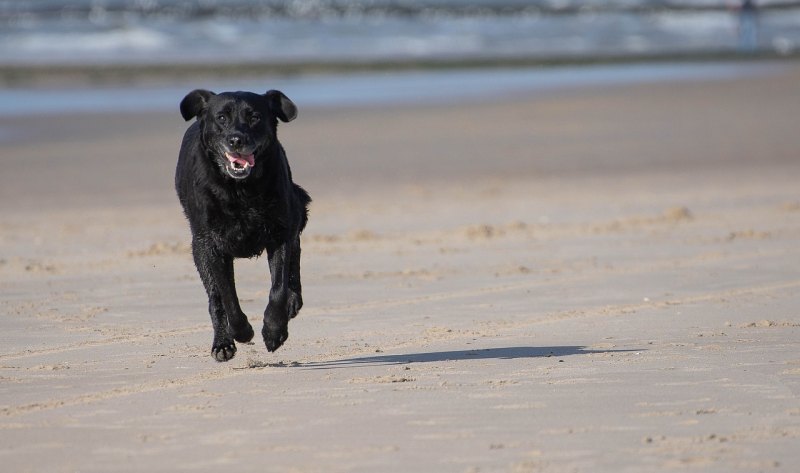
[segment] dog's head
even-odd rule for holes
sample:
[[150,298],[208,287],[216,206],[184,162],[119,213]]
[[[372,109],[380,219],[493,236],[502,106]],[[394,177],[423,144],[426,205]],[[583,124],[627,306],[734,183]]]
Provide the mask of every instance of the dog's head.
[[248,92],[227,92],[218,94],[205,90],[195,90],[186,95],[179,106],[183,118],[187,121],[196,117],[200,125],[203,144],[210,151],[219,166],[233,179],[243,179],[249,176],[253,168],[258,165],[258,155],[276,141],[277,119],[287,123],[297,117],[297,109],[293,102],[280,91],[271,90],[262,95]]

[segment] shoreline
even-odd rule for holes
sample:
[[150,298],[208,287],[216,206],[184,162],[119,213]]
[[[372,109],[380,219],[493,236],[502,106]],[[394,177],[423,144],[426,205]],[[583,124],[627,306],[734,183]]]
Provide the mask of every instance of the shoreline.
[[196,63],[174,64],[50,64],[46,65],[26,64],[10,64],[0,65],[0,87],[11,88],[44,88],[57,86],[142,85],[167,81],[195,80],[199,79],[213,81],[231,77],[237,77],[246,80],[263,75],[282,78],[301,76],[313,76],[335,74],[342,75],[364,73],[411,72],[428,71],[450,71],[463,69],[552,68],[571,66],[633,65],[651,63],[701,63],[738,62],[755,63],[771,61],[795,62],[800,60],[800,51],[782,54],[774,51],[763,50],[756,53],[742,53],[734,51],[711,51],[696,53],[673,53],[609,55],[602,54],[566,56],[443,58],[429,59],[410,59],[357,61],[269,62]]
[[598,88],[690,81],[723,81],[759,75],[773,75],[794,67],[799,63],[793,60],[765,60],[710,61],[672,61],[591,63],[569,65],[410,69],[392,72],[375,70],[289,75],[271,74],[261,78],[234,74],[212,78],[197,76],[167,79],[150,76],[148,81],[136,83],[119,82],[98,84],[63,82],[46,87],[42,86],[0,88],[0,143],[14,137],[3,127],[2,118],[87,113],[127,113],[172,112],[178,99],[194,88],[216,90],[242,90],[279,89],[286,93],[303,108],[366,108],[392,106],[445,105],[459,103],[489,103],[521,96],[528,97]]

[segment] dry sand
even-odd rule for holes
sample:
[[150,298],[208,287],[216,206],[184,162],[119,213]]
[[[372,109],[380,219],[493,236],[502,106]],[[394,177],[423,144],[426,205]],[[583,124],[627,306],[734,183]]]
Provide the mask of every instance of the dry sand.
[[[203,291],[188,252],[189,233],[171,189],[172,172],[184,123],[174,115],[38,117],[0,121],[15,137],[0,147],[0,469],[5,472],[215,471],[376,472],[641,472],[645,471],[794,472],[800,468],[800,132],[800,67],[788,66],[779,74],[733,80],[601,88],[444,106],[307,110],[280,131],[297,179],[316,198],[303,242],[304,310],[290,325],[290,339],[276,354],[268,354],[261,341],[240,347],[236,359],[223,365],[209,358],[211,332]],[[239,296],[257,329],[267,295],[265,259],[237,263]]]

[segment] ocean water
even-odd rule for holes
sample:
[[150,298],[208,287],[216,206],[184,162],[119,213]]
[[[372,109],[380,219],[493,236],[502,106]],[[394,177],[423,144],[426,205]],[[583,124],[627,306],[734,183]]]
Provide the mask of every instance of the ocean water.
[[732,0],[250,0],[0,0],[0,65],[94,64],[267,63],[510,58],[541,58],[606,55],[638,55],[732,51],[747,47],[790,54],[800,47],[800,0],[760,0],[756,21],[757,33],[750,46],[744,45],[740,26],[741,17]]

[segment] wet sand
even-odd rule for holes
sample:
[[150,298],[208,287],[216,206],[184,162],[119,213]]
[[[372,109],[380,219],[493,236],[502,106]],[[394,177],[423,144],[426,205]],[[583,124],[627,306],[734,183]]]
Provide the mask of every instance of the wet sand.
[[[288,343],[271,355],[260,340],[240,346],[236,359],[222,365],[209,358],[211,335],[204,293],[188,253],[189,233],[172,190],[173,169],[184,124],[177,113],[0,118],[8,137],[0,147],[0,461],[8,471],[377,471],[493,472],[794,471],[800,463],[800,276],[800,137],[797,126],[800,68],[791,66],[764,77],[584,89],[457,104],[302,110],[298,120],[279,129],[296,178],[315,198],[303,243],[304,310],[291,324]],[[238,295],[257,332],[267,296],[267,266],[264,258],[237,262]]]

